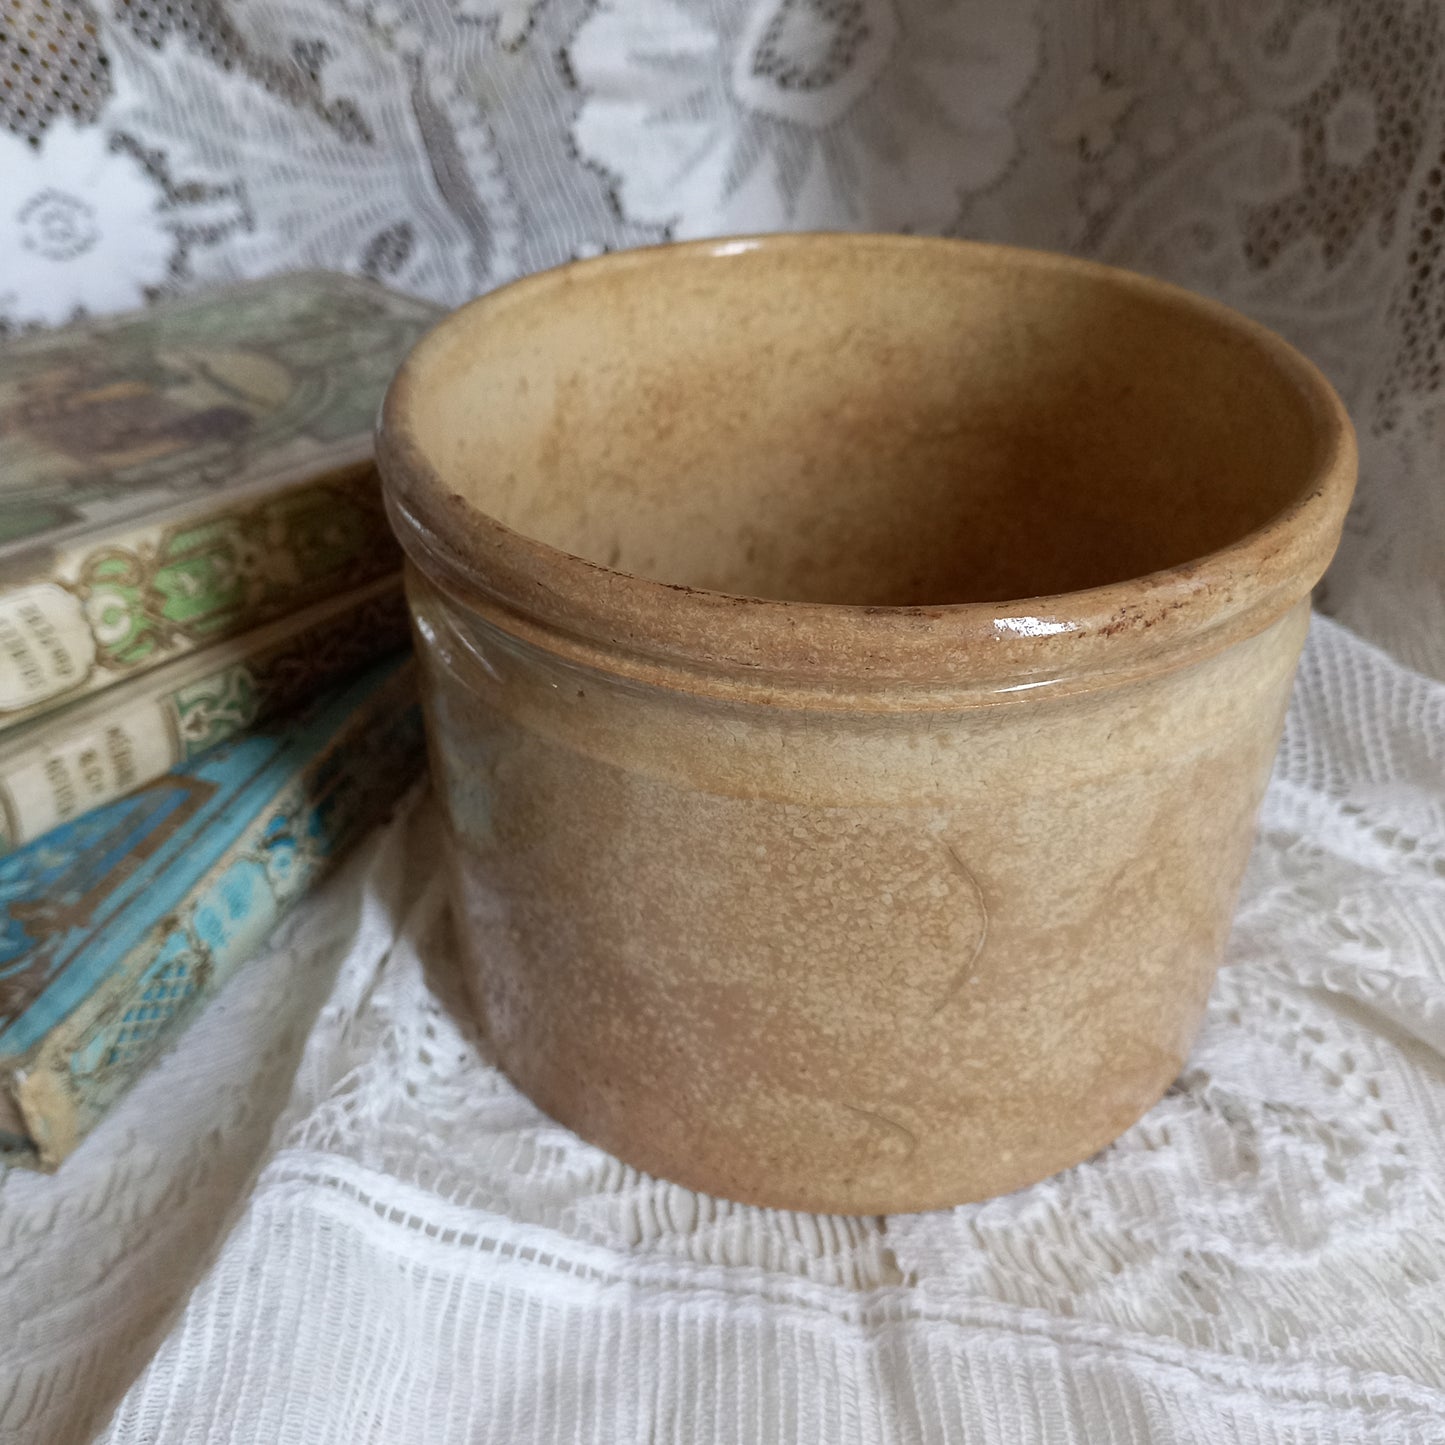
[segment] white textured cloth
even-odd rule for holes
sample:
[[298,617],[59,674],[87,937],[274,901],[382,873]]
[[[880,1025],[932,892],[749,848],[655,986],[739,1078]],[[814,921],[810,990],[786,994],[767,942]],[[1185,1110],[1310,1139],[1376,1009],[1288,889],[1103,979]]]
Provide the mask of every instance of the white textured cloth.
[[1022,1193],[945,1213],[846,1220],[738,1207],[640,1176],[541,1117],[491,1066],[460,1000],[435,864],[436,813],[426,800],[380,835],[268,956],[250,967],[54,1179],[13,1172],[0,1185],[0,1438],[6,1441],[211,1442],[494,1442],[898,1442],[1324,1445],[1445,1440],[1445,686],[1408,672],[1330,622],[1315,621],[1232,945],[1201,1038],[1179,1083],[1139,1125],[1093,1160]]

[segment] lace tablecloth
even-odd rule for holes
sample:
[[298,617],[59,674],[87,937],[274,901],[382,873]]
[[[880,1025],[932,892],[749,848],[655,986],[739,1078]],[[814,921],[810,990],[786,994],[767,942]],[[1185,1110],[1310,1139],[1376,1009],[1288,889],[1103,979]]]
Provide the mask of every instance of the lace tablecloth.
[[492,1067],[460,1001],[436,864],[437,814],[427,798],[397,819],[223,996],[54,1179],[16,1172],[0,1181],[0,1433],[4,1441],[214,1442],[863,1442],[1422,1442],[1445,1442],[1445,686],[1406,671],[1334,624],[1316,620],[1232,944],[1201,1039],[1175,1088],[1140,1124],[1095,1159],[1025,1192],[946,1213],[857,1220],[738,1207],[640,1176],[541,1117]]

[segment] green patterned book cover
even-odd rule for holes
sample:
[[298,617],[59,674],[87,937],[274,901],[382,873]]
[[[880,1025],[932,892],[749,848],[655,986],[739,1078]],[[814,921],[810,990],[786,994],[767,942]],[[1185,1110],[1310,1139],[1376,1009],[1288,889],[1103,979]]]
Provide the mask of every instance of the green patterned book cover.
[[387,577],[228,641],[217,643],[0,733],[0,856],[41,836],[53,828],[138,789],[238,732],[287,710],[407,644],[409,624],[400,578]]
[[0,728],[395,570],[400,559],[386,524],[371,458],[373,419],[388,380],[407,350],[439,314],[435,307],[350,278],[319,272],[279,277],[15,342],[0,349]]
[[413,661],[403,654],[322,695],[304,713],[243,732],[126,797],[63,826],[0,861],[0,1160],[51,1169],[66,1156],[213,993],[256,951],[279,919],[366,829],[383,817],[424,769],[424,748]]

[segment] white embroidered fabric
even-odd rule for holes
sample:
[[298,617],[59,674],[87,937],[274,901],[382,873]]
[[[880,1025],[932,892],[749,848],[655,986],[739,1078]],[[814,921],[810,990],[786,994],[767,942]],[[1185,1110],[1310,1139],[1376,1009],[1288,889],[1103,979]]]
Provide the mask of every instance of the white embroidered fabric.
[[1062,1442],[1440,1445],[1445,1422],[1445,686],[1405,670],[1333,623],[1315,620],[1232,943],[1198,1044],[1179,1083],[1143,1121],[1095,1159],[1017,1195],[941,1213],[858,1220],[737,1207],[638,1175],[541,1116],[494,1070],[460,999],[435,863],[437,816],[428,798],[384,831],[261,961],[246,970],[54,1179],[13,1172],[0,1188],[0,1438],[10,1441],[203,1442],[829,1442]]

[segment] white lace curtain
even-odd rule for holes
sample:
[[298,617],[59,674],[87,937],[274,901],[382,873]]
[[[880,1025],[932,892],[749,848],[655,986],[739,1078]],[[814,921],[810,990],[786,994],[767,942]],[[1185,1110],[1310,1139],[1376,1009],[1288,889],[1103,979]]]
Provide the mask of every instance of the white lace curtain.
[[1325,605],[1417,668],[1445,672],[1445,8],[1438,0],[760,0],[6,0],[0,25],[0,331],[138,304],[165,293],[306,264],[342,267],[453,304],[520,273],[606,248],[724,232],[833,227],[936,231],[1064,249],[1152,272],[1223,298],[1280,330],[1322,365],[1348,401],[1363,436],[1363,485]]

